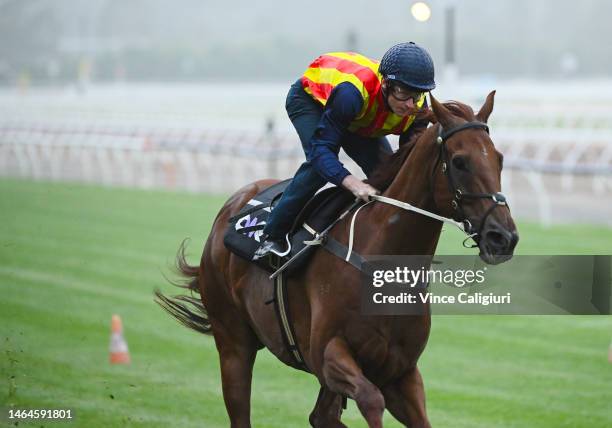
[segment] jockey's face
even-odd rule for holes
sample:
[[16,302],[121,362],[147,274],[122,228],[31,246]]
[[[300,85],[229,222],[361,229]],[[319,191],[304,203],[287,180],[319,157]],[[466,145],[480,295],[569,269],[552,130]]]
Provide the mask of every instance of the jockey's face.
[[383,82],[383,88],[387,95],[387,101],[391,109],[396,115],[404,117],[415,113],[418,109],[416,104],[422,95],[422,92],[418,92],[401,85],[395,84],[390,84],[386,82]]

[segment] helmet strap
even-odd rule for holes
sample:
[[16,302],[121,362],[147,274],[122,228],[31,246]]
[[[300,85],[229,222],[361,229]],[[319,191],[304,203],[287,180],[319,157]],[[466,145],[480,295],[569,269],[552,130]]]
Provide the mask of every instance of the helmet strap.
[[388,100],[389,94],[387,90],[390,86],[391,84],[387,79],[383,77],[383,81],[381,85],[381,90],[382,96],[386,109],[392,112],[394,112],[393,111],[390,106]]

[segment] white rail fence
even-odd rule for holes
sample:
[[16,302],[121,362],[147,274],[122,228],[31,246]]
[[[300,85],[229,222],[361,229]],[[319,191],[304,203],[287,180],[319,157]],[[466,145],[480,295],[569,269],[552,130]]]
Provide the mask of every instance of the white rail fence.
[[[8,124],[0,127],[0,175],[48,180],[73,181],[143,188],[182,189],[195,192],[231,192],[252,181],[266,177],[286,178],[292,176],[304,157],[295,134],[273,131],[255,133],[247,131],[193,129],[149,129],[128,127],[23,125]],[[498,128],[492,134],[497,146],[505,154],[504,189],[514,205],[518,204],[519,214],[538,219],[543,224],[577,219],[612,224],[612,212],[606,202],[612,192],[612,129],[550,128]],[[348,159],[343,158],[354,172],[358,169]]]
[[[288,83],[237,83],[229,85],[203,83],[194,85],[159,84],[94,85],[85,93],[77,93],[65,88],[39,88],[26,93],[0,88],[0,176],[73,181],[144,188],[182,189],[195,192],[232,192],[251,181],[266,177],[291,177],[305,156],[283,108]],[[506,157],[502,183],[515,215],[535,219],[545,224],[556,222],[604,223],[612,226],[612,205],[609,201],[612,191],[612,79],[574,81],[513,81],[509,82],[463,81],[441,85],[436,92],[437,99],[459,99],[478,109],[490,89],[497,88],[494,113],[491,118],[492,139]],[[358,169],[349,159],[343,158],[350,170],[357,173]]]

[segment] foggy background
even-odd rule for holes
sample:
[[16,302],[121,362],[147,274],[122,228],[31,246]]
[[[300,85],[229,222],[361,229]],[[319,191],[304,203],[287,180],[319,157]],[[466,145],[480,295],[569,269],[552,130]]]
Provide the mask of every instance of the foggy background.
[[[327,51],[352,50],[379,59],[392,44],[412,40],[426,47],[435,59],[437,87],[433,93],[439,100],[458,99],[478,110],[488,93],[496,88],[495,106],[490,122],[492,140],[505,157],[501,189],[508,195],[514,214],[547,225],[555,222],[612,224],[612,94],[611,1],[528,0],[430,0],[431,20],[420,23],[411,16],[412,1],[310,1],[301,3],[273,0],[260,2],[185,0],[0,0],[0,176],[40,180],[85,182],[111,186],[172,189],[227,194],[249,182],[266,177],[290,178],[305,158],[297,137],[284,109],[287,90],[315,57]],[[341,153],[341,160],[353,174],[361,175],[359,168]],[[454,32],[447,11],[454,10]],[[398,144],[395,136],[388,137],[392,145]]]
[[94,81],[208,81],[212,80],[287,81],[297,78],[313,58],[324,52],[340,50],[354,50],[379,59],[387,48],[398,42],[412,40],[425,46],[431,53],[437,66],[443,65],[444,35],[444,6],[450,2],[456,6],[456,56],[459,73],[465,76],[511,78],[603,77],[611,75],[612,65],[610,19],[612,15],[612,2],[601,0],[563,0],[429,1],[433,15],[427,23],[418,22],[411,16],[410,7],[413,2],[392,0],[373,2],[369,0],[331,1],[312,0],[304,3],[269,0],[258,2],[235,0],[231,2],[195,0],[0,0],[0,83],[10,84],[21,78],[33,85],[68,82],[86,74]]

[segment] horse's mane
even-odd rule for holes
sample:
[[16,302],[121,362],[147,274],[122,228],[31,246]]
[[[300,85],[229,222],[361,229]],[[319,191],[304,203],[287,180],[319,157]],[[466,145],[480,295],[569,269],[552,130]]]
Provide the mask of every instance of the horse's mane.
[[[378,166],[367,181],[371,185],[382,192],[388,188],[420,138],[424,134],[420,134],[405,144],[401,145],[399,149],[391,154],[384,154]],[[455,116],[470,121],[475,121],[476,117],[471,107],[457,101],[450,101],[442,104]],[[436,119],[432,111],[429,109],[419,114],[418,119],[425,119],[432,123],[437,123]]]
[[382,154],[382,158],[379,164],[367,181],[372,186],[381,192],[387,189],[395,177],[408,156],[416,144],[417,138],[415,138],[404,144],[396,151],[391,154]]

